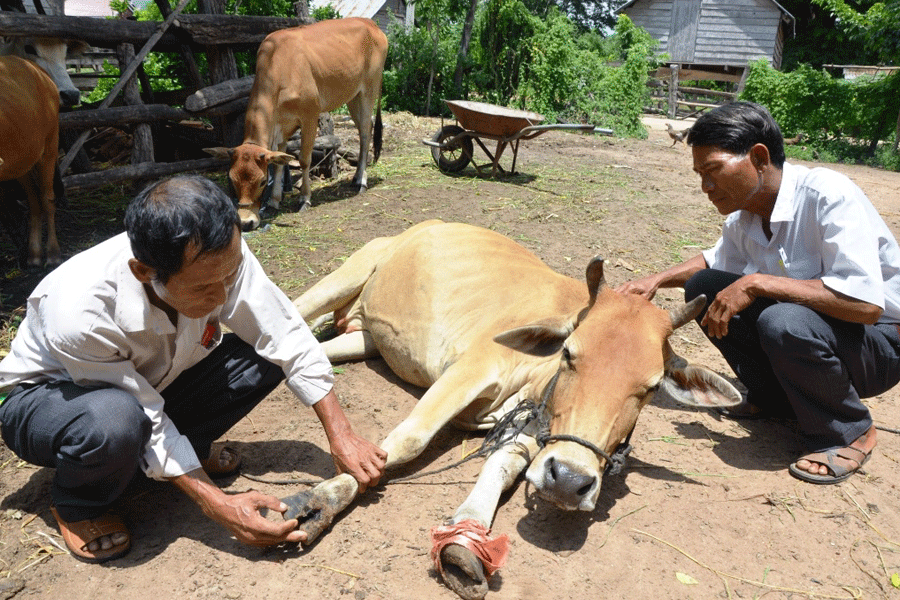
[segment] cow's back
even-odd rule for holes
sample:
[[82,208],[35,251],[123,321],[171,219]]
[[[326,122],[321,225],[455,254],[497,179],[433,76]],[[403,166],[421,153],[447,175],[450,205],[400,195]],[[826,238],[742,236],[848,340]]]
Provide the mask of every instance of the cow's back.
[[[387,53],[387,38],[373,20],[355,17],[323,21],[313,24],[279,30],[268,34],[258,50],[255,86],[259,88],[251,97],[264,92],[280,104],[316,100],[322,112],[328,112],[341,106],[357,94],[362,84],[370,82],[369,74],[379,81]],[[276,91],[276,87],[282,87],[284,91]]]
[[485,353],[503,350],[491,340],[498,333],[552,315],[573,313],[588,304],[588,293],[584,283],[556,273],[524,247],[493,231],[458,223],[440,223],[423,229],[404,239],[378,267],[364,288],[361,299],[366,329],[371,332],[381,354],[392,368],[415,364],[426,373],[426,384],[431,383],[464,352],[474,347]]

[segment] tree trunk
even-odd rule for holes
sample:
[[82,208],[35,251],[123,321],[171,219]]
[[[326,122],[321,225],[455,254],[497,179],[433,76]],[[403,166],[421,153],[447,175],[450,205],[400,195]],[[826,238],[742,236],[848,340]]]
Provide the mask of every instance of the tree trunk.
[[455,69],[453,82],[455,94],[457,98],[463,98],[462,81],[469,48],[478,0],[470,0],[470,4],[466,15],[461,39],[460,48],[457,58],[457,63]]

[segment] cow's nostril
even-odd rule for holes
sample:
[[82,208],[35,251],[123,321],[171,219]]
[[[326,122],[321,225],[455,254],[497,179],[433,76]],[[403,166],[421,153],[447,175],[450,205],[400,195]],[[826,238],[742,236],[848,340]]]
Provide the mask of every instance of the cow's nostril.
[[589,494],[593,487],[594,483],[594,478],[590,478],[589,482],[577,490],[577,495],[583,497]]
[[557,469],[556,462],[554,457],[550,457],[547,461],[546,477],[548,485],[553,485],[559,478],[559,474]]

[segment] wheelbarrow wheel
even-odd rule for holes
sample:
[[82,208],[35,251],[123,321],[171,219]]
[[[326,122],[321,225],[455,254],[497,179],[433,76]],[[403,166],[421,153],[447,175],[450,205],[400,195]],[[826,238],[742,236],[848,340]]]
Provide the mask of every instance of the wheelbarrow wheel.
[[432,141],[443,146],[441,147],[431,146],[432,157],[441,171],[447,173],[456,173],[462,171],[469,163],[473,154],[473,143],[471,137],[463,136],[451,143],[445,144],[445,140],[450,140],[466,131],[457,125],[446,125],[432,137]]

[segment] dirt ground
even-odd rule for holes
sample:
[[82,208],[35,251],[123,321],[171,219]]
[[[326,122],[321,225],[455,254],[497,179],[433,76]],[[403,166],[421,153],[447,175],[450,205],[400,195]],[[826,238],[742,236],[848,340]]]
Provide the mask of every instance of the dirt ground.
[[[596,511],[565,514],[529,497],[521,480],[500,502],[492,532],[510,536],[509,562],[491,579],[489,599],[674,598],[900,598],[900,530],[900,436],[884,429],[866,471],[837,486],[813,486],[790,477],[786,467],[805,449],[793,426],[781,421],[732,422],[711,413],[650,404],[641,414],[633,439],[634,449],[622,474],[606,477]],[[370,190],[356,197],[346,182],[318,182],[309,212],[282,211],[262,230],[245,236],[273,277],[293,298],[371,238],[396,234],[414,223],[433,218],[478,224],[506,234],[537,253],[552,267],[580,280],[591,256],[607,258],[607,280],[614,285],[690,257],[716,240],[722,220],[702,195],[685,145],[672,145],[661,120],[647,119],[652,128],[646,141],[551,132],[521,145],[516,176],[495,179],[469,168],[457,177],[440,174],[420,140],[438,131],[440,120],[387,114],[386,146],[380,161],[370,169]],[[389,484],[365,493],[313,546],[262,551],[240,545],[169,484],[140,480],[130,488],[121,504],[133,536],[133,550],[124,558],[101,566],[84,564],[63,553],[47,497],[53,471],[25,465],[0,445],[0,598],[92,599],[113,596],[135,600],[305,598],[372,600],[453,599],[457,596],[442,584],[429,557],[429,529],[444,522],[467,495],[480,467],[481,460],[410,483]],[[225,438],[244,452],[244,474],[269,479],[329,477],[334,471],[314,412],[301,407],[282,385]],[[381,359],[337,366],[338,396],[359,433],[379,442],[406,414],[423,392],[394,378]],[[900,234],[900,174],[838,165],[862,186],[895,232]],[[448,465],[479,445],[481,437],[449,429],[440,432],[424,455],[399,473],[403,475]],[[78,219],[107,192],[71,199],[61,240],[67,254],[116,230],[116,222],[87,234]],[[693,323],[674,334],[675,349],[688,359],[733,375]],[[900,426],[900,389],[868,400],[878,425],[891,429]],[[262,483],[238,476],[222,483],[232,493],[254,488],[283,498],[304,486]],[[5,310],[21,301],[37,275],[10,274],[7,264]],[[678,301],[679,292],[669,289],[656,298],[663,307]],[[338,123],[339,134],[350,137],[349,125]]]

